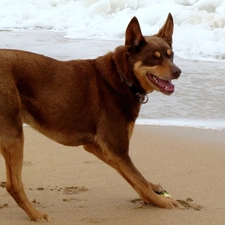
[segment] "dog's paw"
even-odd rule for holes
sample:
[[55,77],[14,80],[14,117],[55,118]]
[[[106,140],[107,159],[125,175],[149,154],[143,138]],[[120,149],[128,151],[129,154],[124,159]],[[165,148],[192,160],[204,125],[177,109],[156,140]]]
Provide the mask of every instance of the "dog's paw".
[[34,216],[33,214],[30,218],[31,221],[41,222],[44,221],[50,221],[51,220],[50,216],[46,213],[44,212],[36,211]]
[[183,209],[185,208],[179,203],[179,202],[175,200],[168,194],[166,195],[162,195],[158,196],[161,197],[161,200],[163,204],[161,205],[162,204],[158,205],[163,208],[170,209],[176,208]]

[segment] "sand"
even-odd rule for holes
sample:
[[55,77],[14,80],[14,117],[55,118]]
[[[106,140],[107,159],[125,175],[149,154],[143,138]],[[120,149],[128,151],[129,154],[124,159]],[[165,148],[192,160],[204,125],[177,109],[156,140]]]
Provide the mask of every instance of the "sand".
[[[150,126],[136,125],[130,147],[130,154],[136,166],[149,181],[162,184],[173,197],[185,204],[186,208],[169,210],[156,207],[152,205],[144,205],[136,193],[116,171],[79,147],[69,147],[63,146],[43,136],[29,127],[25,127],[25,151],[23,173],[23,180],[27,194],[32,203],[37,209],[48,212],[52,218],[49,224],[63,225],[76,224],[99,224],[106,225],[125,224],[178,225],[192,224],[199,225],[223,225],[225,220],[225,147],[225,132],[187,128]],[[25,225],[31,223],[24,212],[15,203],[3,187],[0,187],[0,225]],[[0,185],[4,187],[5,175],[4,159],[0,156]]]

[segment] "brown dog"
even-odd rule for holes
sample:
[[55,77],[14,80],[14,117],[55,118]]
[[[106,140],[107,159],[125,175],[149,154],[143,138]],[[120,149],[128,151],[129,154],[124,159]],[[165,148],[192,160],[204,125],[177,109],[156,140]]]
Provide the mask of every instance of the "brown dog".
[[170,80],[179,78],[181,71],[173,62],[172,40],[173,26],[173,20],[170,13],[165,24],[156,35],[148,37],[142,35],[138,21],[135,17],[131,20],[127,28],[125,46],[121,46],[109,53],[96,59],[86,60],[58,61],[45,56],[18,50],[0,50],[0,150],[5,159],[7,172],[6,188],[17,203],[27,214],[31,220],[37,221],[42,220],[48,220],[48,215],[35,209],[26,197],[21,178],[21,173],[23,161],[23,123],[27,123],[40,132],[52,139],[64,145],[73,146],[83,145],[84,149],[93,154],[119,172],[139,194],[144,202],[151,203],[164,208],[172,208],[179,205],[175,200],[156,194],[163,190],[160,185],[155,185],[147,181],[134,166],[128,154],[129,148],[129,142],[141,105],[145,99],[146,94],[156,90],[168,95],[172,94],[175,88]]

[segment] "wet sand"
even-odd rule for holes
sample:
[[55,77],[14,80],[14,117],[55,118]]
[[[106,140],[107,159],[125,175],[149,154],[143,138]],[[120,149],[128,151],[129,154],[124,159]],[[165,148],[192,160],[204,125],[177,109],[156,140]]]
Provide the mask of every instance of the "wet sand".
[[[183,225],[188,224],[209,225],[213,224],[222,225],[225,220],[225,199],[224,195],[225,189],[225,145],[224,132],[186,128],[149,126],[143,126],[137,125],[131,141],[130,154],[136,166],[149,181],[156,183],[161,183],[173,197],[181,202],[187,208],[169,210],[156,207],[152,205],[144,205],[136,193],[116,171],[79,147],[69,147],[63,146],[43,136],[29,127],[25,127],[25,151],[23,173],[23,179],[26,191],[33,204],[37,209],[48,212],[52,218],[49,224],[101,224],[105,225],[126,224],[147,224],[156,225],[160,224],[169,225],[179,224]],[[25,213],[15,203],[4,188],[0,187],[0,225],[23,224],[30,224]],[[5,175],[4,159],[0,157],[0,182],[4,187]]]

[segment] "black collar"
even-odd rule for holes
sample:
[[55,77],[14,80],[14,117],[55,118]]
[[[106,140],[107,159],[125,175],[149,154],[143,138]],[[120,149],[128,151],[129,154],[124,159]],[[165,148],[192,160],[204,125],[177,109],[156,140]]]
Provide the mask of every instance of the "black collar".
[[119,74],[124,83],[127,85],[131,93],[137,98],[140,103],[144,104],[148,102],[148,98],[147,95],[146,95],[143,93],[141,91],[138,87],[133,84],[128,80],[121,74]]

